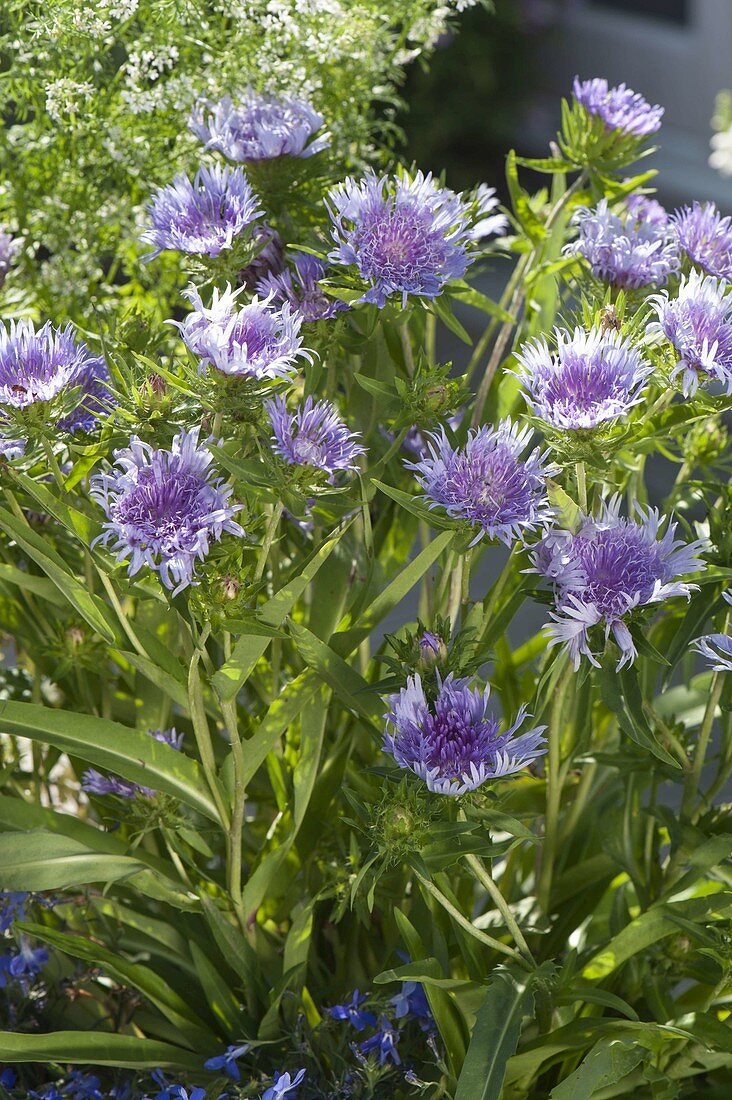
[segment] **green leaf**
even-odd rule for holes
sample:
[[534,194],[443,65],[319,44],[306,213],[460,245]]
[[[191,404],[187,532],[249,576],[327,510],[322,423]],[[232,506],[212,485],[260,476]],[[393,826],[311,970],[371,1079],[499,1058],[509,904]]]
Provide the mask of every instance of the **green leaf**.
[[521,188],[518,178],[517,167],[517,158],[515,153],[512,149],[508,154],[506,161],[506,177],[514,215],[529,239],[536,243],[541,242],[546,236],[546,230],[541,221],[531,208],[526,192]]
[[520,1034],[522,1018],[532,1010],[533,997],[531,976],[501,968],[495,974],[476,1019],[464,1065],[458,1081],[455,1100],[500,1100],[508,1061],[516,1050]]
[[681,768],[682,764],[676,757],[671,755],[658,739],[648,723],[643,707],[643,700],[636,669],[632,667],[627,667],[617,672],[609,668],[602,668],[599,673],[599,681],[603,702],[616,716],[621,729],[639,746],[649,751],[663,762],[677,769]]
[[108,883],[129,877],[145,869],[145,864],[131,856],[93,851],[77,840],[44,831],[26,833],[7,833],[0,835],[0,890],[42,891],[62,889],[95,883]]
[[452,296],[490,316],[494,317],[504,323],[513,325],[516,319],[505,309],[497,303],[472,287],[466,284],[451,287]]
[[403,491],[387,485],[373,478],[372,482],[379,490],[429,526],[444,529],[451,529],[454,534],[456,525],[454,521],[428,508],[422,501],[420,497],[416,497]]
[[205,954],[193,939],[190,943],[190,949],[196,972],[209,1007],[212,1013],[224,1028],[226,1033],[236,1033],[241,1026],[241,1010],[236,998],[226,982],[214,967],[207,954]]
[[454,315],[449,300],[444,296],[440,296],[429,300],[428,307],[443,323],[446,327],[464,343],[469,346],[472,346],[473,341],[464,327],[457,319]]
[[578,1068],[550,1093],[551,1100],[590,1100],[600,1089],[617,1083],[634,1069],[647,1056],[647,1052],[631,1039],[616,1038],[601,1040],[595,1045]]
[[383,715],[383,702],[369,690],[369,686],[362,676],[331,648],[302,625],[293,622],[289,624],[290,633],[302,658],[308,666],[315,670],[323,680],[346,706],[372,725],[378,726]]
[[15,1064],[28,1062],[85,1064],[136,1069],[155,1068],[201,1070],[201,1053],[189,1051],[170,1044],[132,1035],[109,1034],[98,1031],[58,1031],[47,1034],[23,1034],[15,1032],[0,1032],[0,1048],[4,1062]]
[[318,677],[312,670],[307,670],[286,685],[279,695],[272,703],[253,735],[245,741],[245,765],[243,781],[245,786],[249,783],[270,752],[274,749],[284,733],[295,720],[303,708],[321,687]]
[[142,732],[103,718],[23,702],[5,701],[0,704],[0,726],[4,731],[18,734],[53,746],[92,765],[105,768],[126,779],[171,795],[181,802],[214,821],[219,821],[215,805],[207,790],[199,765],[195,760]]

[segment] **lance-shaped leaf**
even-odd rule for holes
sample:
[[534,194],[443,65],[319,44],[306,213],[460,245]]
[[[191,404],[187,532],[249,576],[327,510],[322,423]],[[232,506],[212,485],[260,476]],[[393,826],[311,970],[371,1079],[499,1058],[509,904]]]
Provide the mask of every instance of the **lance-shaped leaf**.
[[482,1006],[478,1013],[463,1067],[459,1077],[455,1100],[500,1100],[508,1061],[517,1049],[523,1016],[530,1012],[533,1004],[532,976],[508,969],[497,971],[488,989]]
[[0,1048],[4,1062],[14,1064],[32,1062],[50,1063],[57,1062],[137,1069],[152,1069],[156,1068],[200,1070],[201,1058],[200,1053],[185,1050],[171,1044],[131,1035],[122,1035],[93,1031],[58,1031],[47,1034],[22,1034],[14,1032],[0,1032]]

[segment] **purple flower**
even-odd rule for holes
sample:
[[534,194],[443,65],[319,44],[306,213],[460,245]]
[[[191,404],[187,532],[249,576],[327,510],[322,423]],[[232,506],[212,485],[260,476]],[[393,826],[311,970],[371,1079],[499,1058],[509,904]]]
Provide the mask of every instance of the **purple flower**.
[[679,265],[676,240],[671,224],[664,224],[654,206],[650,212],[636,203],[623,218],[611,212],[606,199],[602,199],[594,210],[586,207],[577,209],[575,220],[579,230],[578,240],[566,247],[567,254],[581,255],[587,260],[595,277],[619,288],[637,288],[653,284],[664,285]]
[[547,462],[537,447],[524,460],[520,458],[532,435],[530,426],[519,427],[504,419],[495,429],[485,426],[469,433],[465,447],[455,450],[449,442],[444,430],[430,436],[428,455],[419,461],[405,463],[406,468],[414,470],[431,508],[443,507],[451,517],[479,525],[480,531],[475,541],[486,535],[491,539],[498,539],[508,545],[552,516],[546,489],[546,477],[559,469]]
[[275,1074],[273,1085],[266,1089],[262,1096],[261,1100],[284,1100],[285,1097],[295,1092],[304,1079],[306,1075],[305,1069],[300,1069],[296,1073],[293,1079],[289,1072],[282,1074]]
[[399,1040],[399,1032],[391,1023],[386,1016],[382,1015],[380,1021],[380,1029],[371,1037],[360,1044],[360,1050],[366,1056],[375,1051],[378,1055],[379,1066],[384,1066],[389,1059],[395,1065],[401,1065],[401,1060],[397,1048]]
[[[96,426],[97,418],[105,412],[109,375],[103,358],[92,355],[85,343],[76,341],[71,324],[62,329],[55,329],[48,322],[37,330],[29,319],[10,323],[8,329],[0,322],[0,406],[22,410],[43,402],[60,401],[64,407],[57,427],[69,432],[89,432]],[[0,427],[7,422],[7,414],[0,414]]]
[[593,626],[602,625],[606,638],[612,634],[621,651],[618,669],[633,662],[637,654],[626,620],[632,610],[676,596],[688,596],[695,586],[675,579],[681,576],[707,567],[696,555],[707,547],[702,539],[686,544],[675,538],[676,524],[670,521],[660,538],[661,519],[658,511],[651,509],[645,512],[637,505],[638,521],[620,517],[620,498],[617,494],[609,503],[604,503],[600,516],[584,516],[577,533],[556,529],[549,529],[532,557],[535,569],[553,583],[556,610],[551,613],[550,645],[561,644],[566,650],[577,670],[583,654],[598,668],[599,664],[590,647],[589,632]]
[[487,237],[504,235],[507,231],[509,224],[507,217],[503,214],[497,211],[500,204],[495,189],[484,184],[479,184],[475,191],[475,205],[473,215],[473,221],[469,233],[470,240],[481,241]]
[[250,1050],[250,1044],[245,1043],[240,1045],[229,1045],[223,1054],[209,1058],[204,1064],[204,1068],[214,1071],[222,1071],[234,1081],[239,1081],[241,1076],[239,1068],[237,1064],[238,1059],[244,1056]]
[[301,315],[292,312],[288,302],[277,311],[270,303],[270,299],[259,300],[255,295],[251,302],[237,309],[237,298],[245,288],[234,290],[229,285],[223,294],[214,288],[211,306],[205,308],[197,288],[192,288],[184,294],[193,304],[193,310],[182,323],[175,322],[187,346],[200,360],[201,371],[209,364],[223,374],[262,381],[289,377],[296,368],[295,361],[299,356],[311,360],[310,353],[302,349],[300,335]]
[[[86,792],[102,796],[111,795],[127,799],[131,799],[141,796],[153,798],[156,792],[152,789],[114,776],[105,776],[93,767],[83,773],[81,786]],[[147,730],[149,736],[177,750],[181,750],[184,734],[178,734],[175,728],[164,730]]]
[[153,1100],[205,1100],[206,1094],[206,1089],[199,1087],[195,1087],[190,1090],[178,1083],[168,1084],[161,1070],[156,1070],[151,1075],[153,1080],[156,1084],[161,1086],[161,1090]]
[[306,253],[298,253],[294,259],[294,271],[286,270],[279,273],[267,272],[257,284],[258,294],[265,296],[271,295],[276,304],[287,303],[302,316],[304,323],[332,319],[338,312],[349,309],[348,303],[330,297],[320,288],[319,283],[325,276],[328,270],[326,264],[318,258]]
[[271,422],[275,452],[290,465],[309,466],[327,472],[332,483],[338,470],[358,469],[356,459],[367,451],[358,441],[360,435],[351,431],[332,405],[327,401],[314,402],[313,397],[308,397],[297,409],[295,413],[288,413],[285,397],[278,396],[264,403]]
[[705,657],[714,671],[732,671],[732,636],[721,633],[714,633],[699,638],[692,643],[693,648],[700,654]]
[[679,247],[688,257],[693,264],[709,274],[721,278],[732,279],[732,216],[722,216],[714,203],[708,203],[702,206],[697,201],[691,207],[686,206],[675,212],[673,220]]
[[290,97],[281,97],[259,93],[249,88],[234,102],[229,95],[216,104],[204,100],[192,112],[189,125],[194,134],[204,143],[206,148],[221,151],[230,161],[255,162],[283,156],[307,158],[327,148],[331,142],[328,133],[312,140],[314,134],[322,127],[324,119],[309,103]]
[[411,981],[402,982],[401,991],[389,1000],[394,1009],[394,1014],[397,1019],[412,1018],[432,1028],[434,1021],[422,983]]
[[44,965],[49,961],[49,951],[44,947],[34,949],[26,936],[21,936],[18,953],[0,956],[0,988],[6,987],[11,980],[15,980],[25,987],[33,983]]
[[444,653],[445,648],[444,641],[432,632],[425,630],[418,639],[418,646],[423,659],[432,660]]
[[99,1077],[93,1074],[87,1074],[80,1070],[73,1070],[65,1083],[60,1090],[60,1095],[69,1100],[104,1100],[104,1096],[101,1091],[101,1081]]
[[671,220],[669,215],[661,203],[652,197],[641,193],[633,193],[626,200],[627,213],[638,223],[647,223],[662,228],[668,227]]
[[176,176],[172,184],[160,188],[156,191],[148,208],[152,224],[141,236],[142,241],[152,245],[154,250],[146,259],[152,259],[166,249],[216,258],[222,250],[231,249],[235,239],[248,230],[263,213],[242,169],[215,165],[211,168],[201,166],[192,181],[183,173]]
[[333,225],[333,238],[337,247],[329,254],[330,261],[345,266],[355,265],[361,278],[370,287],[359,300],[383,307],[391,294],[399,294],[404,306],[409,295],[436,298],[449,281],[462,278],[471,262],[467,246],[470,239],[469,206],[461,196],[438,186],[431,176],[419,172],[413,177],[378,177],[371,172],[359,181],[350,177],[331,191],[326,202]]
[[498,719],[487,711],[490,690],[469,689],[467,678],[455,679],[451,673],[443,680],[438,676],[438,696],[432,704],[427,701],[419,674],[408,678],[406,687],[385,700],[391,708],[386,717],[383,751],[390,753],[401,768],[408,768],[423,780],[431,792],[455,797],[476,789],[489,780],[516,773],[544,753],[543,727],[534,728],[517,737],[513,736],[527,716],[527,709],[522,705],[514,723],[501,734]]
[[359,1007],[368,999],[366,994],[361,995],[357,988],[353,993],[351,1001],[346,1003],[328,1008],[328,1012],[333,1019],[346,1021],[356,1030],[360,1032],[367,1026],[376,1026],[376,1016],[368,1011],[364,1011]]
[[284,251],[280,235],[266,223],[261,223],[253,228],[251,235],[252,245],[261,249],[253,259],[238,274],[238,283],[252,293],[256,290],[258,283],[267,276],[279,274],[284,268]]
[[556,429],[592,429],[603,423],[626,416],[632,407],[642,401],[646,382],[653,370],[629,341],[616,332],[604,332],[594,329],[588,333],[578,327],[573,334],[557,329],[557,351],[554,355],[543,338],[524,345],[516,357],[520,365],[519,373],[526,399],[534,414]]
[[645,137],[659,130],[664,110],[661,106],[652,106],[639,94],[634,92],[623,83],[615,87],[609,87],[607,79],[597,78],[581,82],[576,76],[573,85],[573,94],[578,103],[582,105],[590,115],[601,118],[607,131],[616,130],[628,135],[639,137]]
[[700,381],[721,383],[728,395],[732,393],[732,291],[725,282],[693,271],[688,278],[683,277],[675,298],[663,292],[649,300],[659,319],[648,326],[648,333],[660,333],[670,341],[678,355],[677,363],[671,375],[672,379],[682,374],[682,390],[685,396],[692,396],[696,391]]
[[129,559],[128,574],[132,577],[145,565],[157,572],[164,585],[177,594],[193,582],[197,560],[205,560],[212,540],[218,541],[225,531],[242,538],[244,529],[232,519],[239,507],[229,504],[233,489],[221,480],[212,478],[212,456],[206,447],[198,445],[199,429],[181,432],[174,438],[171,450],[157,449],[133,436],[129,447],[115,452],[116,468],[113,472],[96,474],[92,478],[90,494],[105,510],[107,517],[103,533],[96,541],[111,543],[118,562]]
[[12,265],[15,256],[20,247],[21,242],[17,239],[12,237],[4,228],[0,227],[0,287],[2,286]]
[[17,891],[1,891],[0,896],[0,932],[7,932],[17,920],[25,920],[25,906],[30,896],[29,892]]

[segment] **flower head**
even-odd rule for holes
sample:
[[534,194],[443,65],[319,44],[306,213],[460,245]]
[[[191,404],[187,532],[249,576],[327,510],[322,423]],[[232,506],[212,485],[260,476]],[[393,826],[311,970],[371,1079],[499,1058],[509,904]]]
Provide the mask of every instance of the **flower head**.
[[[90,432],[108,405],[106,384],[110,378],[104,359],[91,353],[85,343],[76,340],[71,325],[61,329],[53,328],[48,322],[36,330],[31,320],[19,320],[6,327],[0,322],[0,407],[26,409],[33,405],[58,399],[71,401],[71,407],[57,424],[62,430],[70,432]],[[8,418],[0,412],[0,428]]]
[[358,442],[359,436],[351,431],[328,400],[316,402],[309,396],[298,408],[295,413],[288,413],[285,397],[279,396],[264,403],[273,431],[273,440],[276,453],[290,465],[312,467],[327,472],[331,483],[338,470],[357,469],[357,457],[367,450]]
[[94,475],[90,494],[105,510],[108,519],[98,540],[110,544],[118,562],[129,559],[128,574],[133,576],[145,565],[157,572],[164,585],[176,594],[193,583],[197,560],[205,560],[212,540],[218,541],[225,532],[241,537],[244,529],[232,519],[238,509],[230,503],[232,487],[212,477],[212,456],[207,448],[198,444],[198,429],[177,434],[170,450],[157,449],[133,436],[129,447],[116,452],[116,467],[113,472]]
[[514,723],[501,734],[498,719],[487,711],[490,689],[487,685],[484,691],[469,688],[469,679],[455,679],[451,673],[443,680],[438,676],[439,692],[433,704],[428,703],[419,674],[408,678],[406,687],[386,700],[391,708],[387,715],[383,751],[390,753],[401,768],[408,768],[425,781],[428,789],[438,794],[457,796],[479,787],[487,781],[517,772],[544,753],[543,727],[533,728],[518,737],[514,736],[527,716],[526,707],[521,707]]
[[291,97],[280,97],[256,92],[249,88],[234,102],[229,95],[216,104],[205,100],[194,109],[189,124],[192,131],[204,143],[206,148],[219,151],[231,160],[241,162],[255,162],[283,156],[307,158],[327,148],[330,143],[330,135],[324,134],[312,141],[313,137],[321,128],[325,119],[308,102]]
[[368,999],[366,994],[361,995],[357,988],[353,993],[351,1001],[344,1004],[332,1006],[327,1011],[334,1020],[347,1021],[355,1030],[361,1032],[366,1026],[376,1026],[376,1016],[371,1012],[362,1010],[360,1006]]
[[679,356],[671,377],[682,375],[682,388],[685,396],[694,395],[700,382],[719,382],[728,394],[732,393],[732,289],[722,280],[693,271],[688,278],[683,276],[676,296],[672,299],[666,292],[650,298],[658,319],[648,326],[649,333],[661,332],[670,342]]
[[576,100],[593,116],[601,118],[607,131],[616,130],[628,135],[639,137],[647,136],[659,130],[664,110],[661,106],[652,106],[639,94],[634,92],[623,83],[615,87],[610,87],[607,80],[599,78],[582,81],[575,77],[573,85],[573,93]]
[[469,234],[471,240],[480,241],[490,236],[501,236],[507,232],[509,225],[507,217],[498,211],[500,204],[495,188],[482,183],[475,189],[475,204],[472,223]]
[[431,299],[437,297],[449,281],[462,278],[471,262],[467,246],[470,239],[469,208],[461,196],[438,186],[431,176],[419,172],[413,177],[378,177],[371,172],[359,181],[349,178],[332,190],[326,202],[333,225],[333,238],[337,247],[328,255],[332,262],[345,266],[355,265],[361,278],[369,287],[360,300],[383,307],[391,294],[399,294],[404,305],[409,294]]
[[301,315],[292,312],[288,302],[279,309],[273,308],[270,297],[260,301],[256,296],[247,304],[238,308],[237,298],[245,287],[234,290],[229,285],[223,294],[214,288],[211,306],[205,307],[196,287],[185,292],[194,307],[183,322],[174,322],[180,329],[183,340],[194,354],[199,357],[201,370],[210,365],[223,374],[260,381],[289,377],[295,371],[295,360],[299,357],[310,358],[310,354],[301,347],[300,327],[302,322]]
[[676,579],[706,567],[696,555],[705,549],[705,543],[699,539],[687,545],[675,538],[676,524],[670,521],[660,538],[661,516],[653,508],[646,512],[636,505],[638,520],[620,517],[620,497],[616,496],[608,503],[604,503],[599,517],[584,516],[576,534],[564,530],[549,529],[532,557],[535,570],[551,581],[554,589],[556,610],[551,613],[550,645],[562,644],[577,670],[583,654],[598,668],[599,664],[590,647],[589,632],[595,625],[602,625],[606,638],[612,634],[621,651],[618,669],[633,662],[637,654],[626,620],[633,608],[654,604],[674,596],[688,596],[695,586]]
[[154,1070],[151,1075],[154,1082],[161,1087],[161,1091],[155,1095],[154,1100],[205,1100],[206,1094],[206,1089],[199,1087],[194,1087],[190,1090],[186,1087],[177,1083],[168,1083],[164,1075],[161,1070]]
[[697,201],[691,206],[685,206],[675,213],[673,220],[679,247],[688,257],[693,265],[714,276],[727,279],[732,278],[732,216],[722,216],[714,203],[708,203],[702,206]]
[[476,541],[485,535],[509,544],[551,517],[545,478],[556,471],[536,447],[523,460],[521,456],[533,434],[528,426],[520,427],[505,419],[494,429],[486,426],[470,432],[465,447],[455,450],[444,433],[431,435],[427,455],[418,461],[405,463],[406,467],[414,470],[431,508],[443,507],[452,518],[465,520],[481,528]]
[[154,251],[146,258],[151,259],[166,250],[216,257],[222,250],[231,249],[235,239],[248,230],[263,213],[242,169],[215,165],[210,168],[201,166],[192,180],[183,173],[175,177],[173,183],[160,188],[156,191],[148,208],[152,226],[142,234],[141,241],[153,245]]
[[281,1074],[275,1074],[272,1086],[266,1089],[262,1096],[261,1100],[284,1100],[285,1097],[296,1092],[306,1075],[305,1069],[300,1069],[295,1074],[293,1078],[289,1072]]
[[594,210],[586,207],[579,208],[574,218],[579,230],[578,240],[568,246],[567,253],[583,256],[590,266],[595,277],[620,288],[636,288],[651,285],[663,285],[679,265],[676,241],[671,226],[663,221],[659,212],[663,210],[658,203],[649,209],[648,205],[634,204],[623,218],[610,211],[607,200],[602,199]]
[[32,949],[30,942],[26,936],[21,936],[19,948],[16,953],[0,956],[0,988],[4,988],[12,981],[16,981],[22,986],[26,987],[34,982],[44,965],[48,962],[50,952],[44,947]]
[[234,1081],[240,1081],[241,1074],[237,1063],[238,1059],[244,1056],[250,1050],[250,1044],[245,1043],[240,1045],[229,1045],[224,1053],[220,1055],[212,1057],[205,1061],[204,1068],[215,1071],[222,1071]]
[[594,329],[589,332],[577,328],[573,334],[557,329],[557,352],[553,355],[544,338],[524,345],[516,357],[520,365],[519,374],[528,403],[536,415],[556,429],[589,429],[626,415],[632,407],[642,400],[645,384],[653,369],[630,343],[617,332],[605,332]]
[[401,1060],[397,1047],[399,1040],[399,1031],[391,1023],[386,1016],[382,1015],[380,1021],[380,1029],[372,1036],[360,1044],[360,1051],[367,1056],[373,1052],[377,1054],[379,1065],[384,1066],[389,1059],[395,1065],[401,1065]]
[[266,223],[260,223],[253,228],[251,235],[252,245],[261,249],[248,264],[238,272],[237,280],[240,286],[244,286],[249,291],[253,293],[257,288],[258,283],[269,275],[276,275],[282,272],[284,268],[284,248],[279,234]]
[[293,263],[294,270],[284,270],[278,273],[268,272],[260,280],[257,285],[258,294],[265,296],[271,295],[276,304],[287,303],[302,316],[304,323],[332,319],[338,312],[349,309],[348,303],[328,296],[320,287],[319,283],[325,276],[328,270],[326,264],[316,257],[305,253],[298,253],[295,257]]
[[431,1030],[434,1026],[434,1019],[422,983],[414,981],[407,981],[402,983],[400,992],[393,996],[390,1001],[394,1009],[394,1014],[397,1019],[414,1019],[420,1022],[420,1026]]
[[692,643],[693,648],[700,654],[705,657],[714,671],[732,671],[732,636],[721,633],[714,633],[700,638]]

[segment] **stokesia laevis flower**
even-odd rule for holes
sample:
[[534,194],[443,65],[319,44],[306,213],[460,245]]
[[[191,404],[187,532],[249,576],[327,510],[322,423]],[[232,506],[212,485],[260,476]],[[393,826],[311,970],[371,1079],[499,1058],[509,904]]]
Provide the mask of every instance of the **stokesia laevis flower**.
[[185,343],[200,360],[201,373],[209,365],[226,375],[261,381],[288,378],[295,370],[297,357],[311,359],[310,353],[301,347],[300,329],[303,318],[285,302],[278,310],[272,305],[271,298],[259,299],[255,296],[249,303],[238,307],[237,297],[246,289],[242,287],[235,290],[228,286],[222,294],[215,287],[210,307],[205,307],[198,290],[194,287],[184,293],[194,308],[183,322],[175,322]]
[[708,203],[702,206],[697,201],[691,206],[685,206],[674,214],[673,222],[680,249],[687,255],[692,264],[709,274],[721,278],[732,279],[732,216],[722,216],[714,203]]
[[693,271],[688,278],[682,278],[677,294],[673,299],[665,292],[649,299],[658,319],[648,325],[648,334],[660,333],[670,341],[678,356],[677,364],[672,373],[672,379],[682,374],[682,390],[685,396],[693,396],[700,382],[716,382],[721,384],[728,395],[732,392],[732,290],[725,281]]
[[553,354],[544,338],[523,345],[516,357],[520,366],[518,373],[522,383],[526,400],[535,414],[552,427],[563,430],[590,429],[628,414],[631,408],[642,400],[645,384],[653,369],[627,339],[616,332],[593,329],[589,333],[577,327],[573,335],[563,330],[556,330],[557,350]]
[[495,189],[483,183],[476,188],[474,198],[473,222],[469,232],[470,239],[474,241],[480,241],[490,236],[501,236],[507,232],[509,225],[508,218],[498,210],[500,204]]
[[553,516],[547,497],[546,477],[558,472],[558,467],[546,462],[546,456],[536,447],[524,459],[520,457],[531,439],[532,432],[529,426],[520,427],[505,419],[495,429],[486,426],[470,432],[464,448],[454,449],[443,430],[429,436],[428,453],[418,461],[405,463],[406,467],[415,471],[430,508],[443,507],[452,518],[464,520],[481,528],[475,542],[486,535],[509,545]]
[[[154,797],[155,791],[148,787],[114,776],[108,776],[104,775],[94,768],[90,768],[83,772],[81,786],[86,792],[102,796],[111,795],[126,799],[133,799],[139,796]],[[147,730],[149,736],[177,750],[181,748],[184,734],[180,734],[173,728],[163,730]]]
[[340,312],[349,308],[348,303],[329,297],[321,288],[318,282],[326,276],[328,268],[323,261],[309,254],[299,253],[294,258],[292,270],[286,269],[277,273],[267,272],[257,284],[257,290],[260,295],[266,296],[271,295],[274,302],[279,304],[288,302],[292,308],[300,313],[304,322],[311,322],[330,319]]
[[550,645],[561,644],[566,650],[577,670],[583,654],[597,667],[601,667],[590,647],[589,631],[599,624],[604,630],[606,640],[612,634],[621,652],[618,669],[633,663],[637,654],[627,622],[628,615],[636,608],[654,604],[674,596],[688,596],[696,586],[676,579],[707,567],[696,555],[707,547],[701,539],[686,544],[675,538],[677,524],[670,520],[660,538],[661,517],[656,509],[645,511],[636,504],[638,520],[620,517],[620,498],[617,494],[609,503],[603,503],[599,517],[583,516],[577,533],[556,529],[549,529],[532,557],[535,570],[553,583],[556,610],[551,613]]
[[128,575],[133,576],[145,565],[158,573],[163,584],[176,594],[193,583],[197,561],[206,559],[212,540],[218,541],[225,531],[241,538],[245,531],[232,519],[240,507],[230,503],[233,488],[212,476],[212,455],[206,447],[198,444],[199,428],[177,434],[170,450],[157,449],[133,436],[129,447],[115,452],[116,465],[111,473],[93,475],[90,494],[103,508],[107,517],[103,532],[96,541],[110,544],[118,562],[129,559]]
[[616,130],[628,135],[639,137],[647,136],[659,130],[664,111],[661,106],[651,106],[642,95],[636,93],[623,83],[611,88],[606,79],[598,78],[582,81],[576,76],[573,83],[573,93],[575,98],[592,116],[601,118],[608,131]]
[[288,464],[296,466],[309,466],[327,472],[332,483],[338,470],[357,469],[356,459],[367,451],[358,441],[360,435],[351,431],[330,402],[324,400],[316,402],[310,396],[292,413],[288,413],[285,398],[280,395],[264,403],[269,416],[273,431],[274,450]]
[[234,101],[228,95],[216,104],[206,100],[199,104],[192,113],[189,124],[191,130],[204,143],[206,148],[219,151],[231,160],[241,162],[255,162],[283,156],[308,158],[330,146],[330,136],[326,133],[312,140],[324,121],[324,117],[305,101],[294,98],[258,93],[249,88]]
[[53,402],[55,407],[46,419],[62,430],[73,433],[91,431],[110,404],[107,386],[109,376],[105,360],[91,353],[85,343],[75,340],[72,325],[57,330],[48,322],[37,330],[31,321],[26,319],[11,323],[7,328],[0,322],[0,410],[0,453],[21,454],[25,443],[9,439],[5,434],[10,426],[13,410],[27,410],[38,404]]
[[202,166],[192,180],[182,172],[172,183],[156,190],[148,209],[152,226],[140,235],[143,242],[152,245],[154,250],[145,258],[152,259],[166,249],[216,258],[222,250],[231,249],[235,240],[248,230],[263,213],[242,169],[215,165],[210,168]]
[[391,294],[399,294],[405,306],[409,294],[431,299],[437,297],[449,281],[463,278],[471,259],[468,249],[470,239],[469,206],[461,196],[438,186],[431,176],[418,172],[415,176],[379,177],[371,172],[358,181],[350,177],[331,191],[326,202],[333,225],[332,233],[336,247],[328,256],[333,263],[356,267],[361,278],[369,287],[360,300],[383,307]]
[[594,210],[583,206],[574,214],[579,233],[578,240],[567,246],[566,253],[582,256],[586,259],[595,277],[619,288],[637,288],[650,285],[664,285],[679,265],[676,240],[671,226],[661,218],[655,207],[649,210],[637,203],[622,217],[611,212],[606,199],[602,199]]
[[252,245],[261,249],[251,261],[238,272],[237,279],[239,285],[246,287],[252,294],[256,289],[258,283],[267,276],[278,274],[284,270],[284,249],[279,234],[266,223],[261,223],[253,228],[251,236]]
[[545,753],[542,725],[515,736],[527,716],[527,707],[521,707],[513,724],[501,733],[498,719],[487,711],[490,692],[488,685],[484,691],[469,688],[469,679],[454,679],[452,672],[443,681],[437,672],[438,694],[433,704],[427,701],[419,674],[408,678],[406,687],[386,700],[390,708],[386,718],[383,751],[390,753],[401,768],[408,768],[425,782],[429,790],[439,794],[457,796],[479,787],[487,781],[515,773]]
[[714,633],[700,638],[692,643],[693,648],[708,660],[713,671],[732,671],[732,636],[721,633]]

